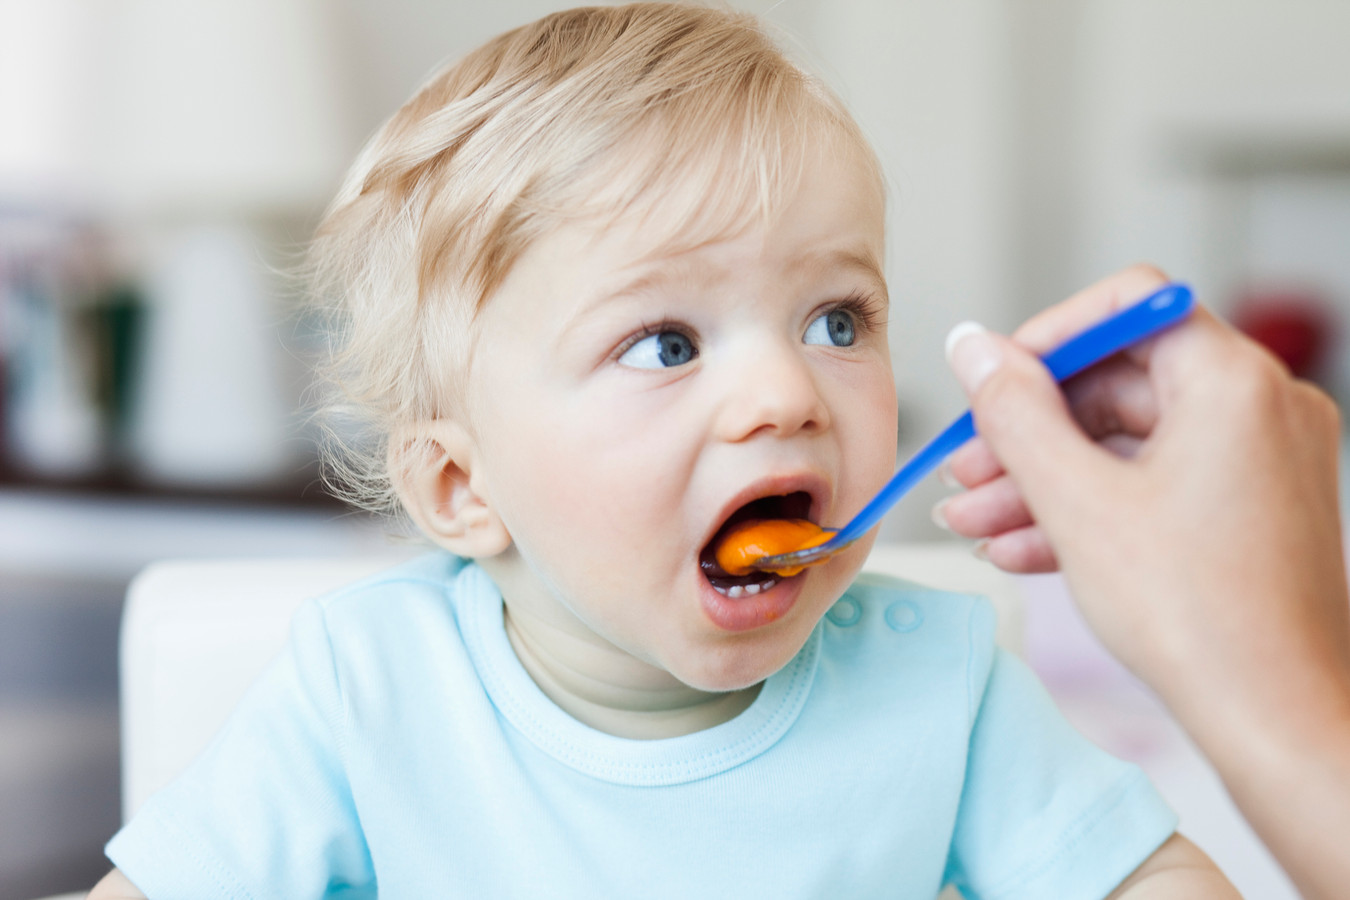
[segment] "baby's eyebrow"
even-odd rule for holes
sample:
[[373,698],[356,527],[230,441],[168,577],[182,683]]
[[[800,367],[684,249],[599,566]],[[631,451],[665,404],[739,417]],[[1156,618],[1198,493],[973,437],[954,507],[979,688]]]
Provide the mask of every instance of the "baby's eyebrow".
[[[668,288],[673,284],[695,285],[702,280],[716,281],[717,270],[710,270],[706,262],[695,263],[684,259],[668,258],[644,268],[637,276],[612,288],[602,288],[581,303],[559,332],[563,336],[579,323],[597,311],[618,302]],[[837,247],[805,252],[794,257],[785,267],[795,275],[808,277],[836,270],[849,270],[859,272],[874,282],[877,290],[885,297],[886,285],[879,261],[870,248]]]
[[694,282],[699,271],[698,267],[682,261],[666,261],[659,265],[648,269],[640,275],[624,283],[616,289],[607,291],[597,296],[590,306],[599,306],[615,300],[651,292],[658,289],[667,287],[673,283],[689,283]]
[[[615,289],[598,294],[585,304],[585,309],[594,309],[615,300],[639,295],[667,287],[673,283],[695,284],[701,279],[716,280],[717,271],[708,271],[707,263],[694,264],[686,259],[665,259]],[[805,252],[794,257],[786,266],[795,275],[815,275],[837,269],[856,270],[873,279],[884,289],[885,281],[880,263],[869,248],[838,247]]]
[[879,287],[884,290],[885,280],[880,262],[870,249],[859,249],[844,247],[810,252],[800,255],[789,266],[790,270],[812,273],[826,272],[835,269],[850,269],[859,270],[877,282]]
[[585,299],[569,317],[563,329],[564,333],[597,311],[621,301],[633,298],[681,283],[688,285],[698,282],[700,276],[708,278],[704,268],[682,260],[668,260],[644,268],[641,274],[614,287],[601,287],[593,294]]

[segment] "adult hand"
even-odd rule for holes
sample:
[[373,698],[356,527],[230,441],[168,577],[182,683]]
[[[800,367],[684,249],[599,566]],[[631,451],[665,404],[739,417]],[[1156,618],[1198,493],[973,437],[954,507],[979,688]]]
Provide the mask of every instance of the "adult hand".
[[1274,357],[1199,307],[1188,321],[1057,387],[1035,356],[1166,283],[1161,272],[1140,266],[1108,278],[1027,322],[1010,340],[975,328],[952,333],[948,359],[970,397],[980,436],[952,457],[950,471],[968,491],[941,503],[935,516],[958,534],[982,540],[982,556],[1013,572],[1061,570],[1086,619],[1110,650],[1154,688],[1218,768],[1235,800],[1308,897],[1330,897],[1350,882],[1350,859],[1343,846],[1350,829],[1350,613],[1336,489],[1339,418],[1333,401],[1310,384],[1293,379]]

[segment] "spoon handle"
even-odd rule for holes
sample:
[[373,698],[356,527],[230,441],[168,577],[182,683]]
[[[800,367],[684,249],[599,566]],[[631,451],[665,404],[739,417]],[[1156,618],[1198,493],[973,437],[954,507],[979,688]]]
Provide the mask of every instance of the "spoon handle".
[[[1177,323],[1189,315],[1194,305],[1192,292],[1185,284],[1173,283],[1081,332],[1041,358],[1058,383],[1096,363]],[[972,413],[967,411],[913,456],[860,512],[829,541],[816,547],[759,560],[757,565],[771,564],[770,568],[804,564],[829,556],[856,540],[873,527],[896,502],[949,455],[976,434]]]

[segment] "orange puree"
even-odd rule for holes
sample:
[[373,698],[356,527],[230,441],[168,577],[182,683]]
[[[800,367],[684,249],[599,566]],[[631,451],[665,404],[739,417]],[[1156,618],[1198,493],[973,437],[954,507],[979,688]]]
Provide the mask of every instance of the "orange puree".
[[[809,521],[796,519],[770,519],[766,520],[745,520],[731,527],[721,538],[715,550],[716,561],[729,575],[745,575],[761,567],[752,564],[761,558],[813,547],[824,543],[836,533],[823,529]],[[804,566],[767,570],[785,577],[797,574]]]

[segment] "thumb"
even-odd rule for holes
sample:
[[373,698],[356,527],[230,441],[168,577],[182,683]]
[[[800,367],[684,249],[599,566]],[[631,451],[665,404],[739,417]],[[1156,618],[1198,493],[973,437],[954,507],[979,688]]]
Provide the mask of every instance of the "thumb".
[[1113,467],[1120,463],[1095,444],[1079,427],[1053,377],[1037,357],[1019,345],[970,321],[956,326],[948,336],[946,350],[948,362],[971,401],[976,429],[1015,483],[1035,518],[1054,535],[1059,522],[1081,521],[1077,513],[1084,499],[1095,496],[1113,481]]

